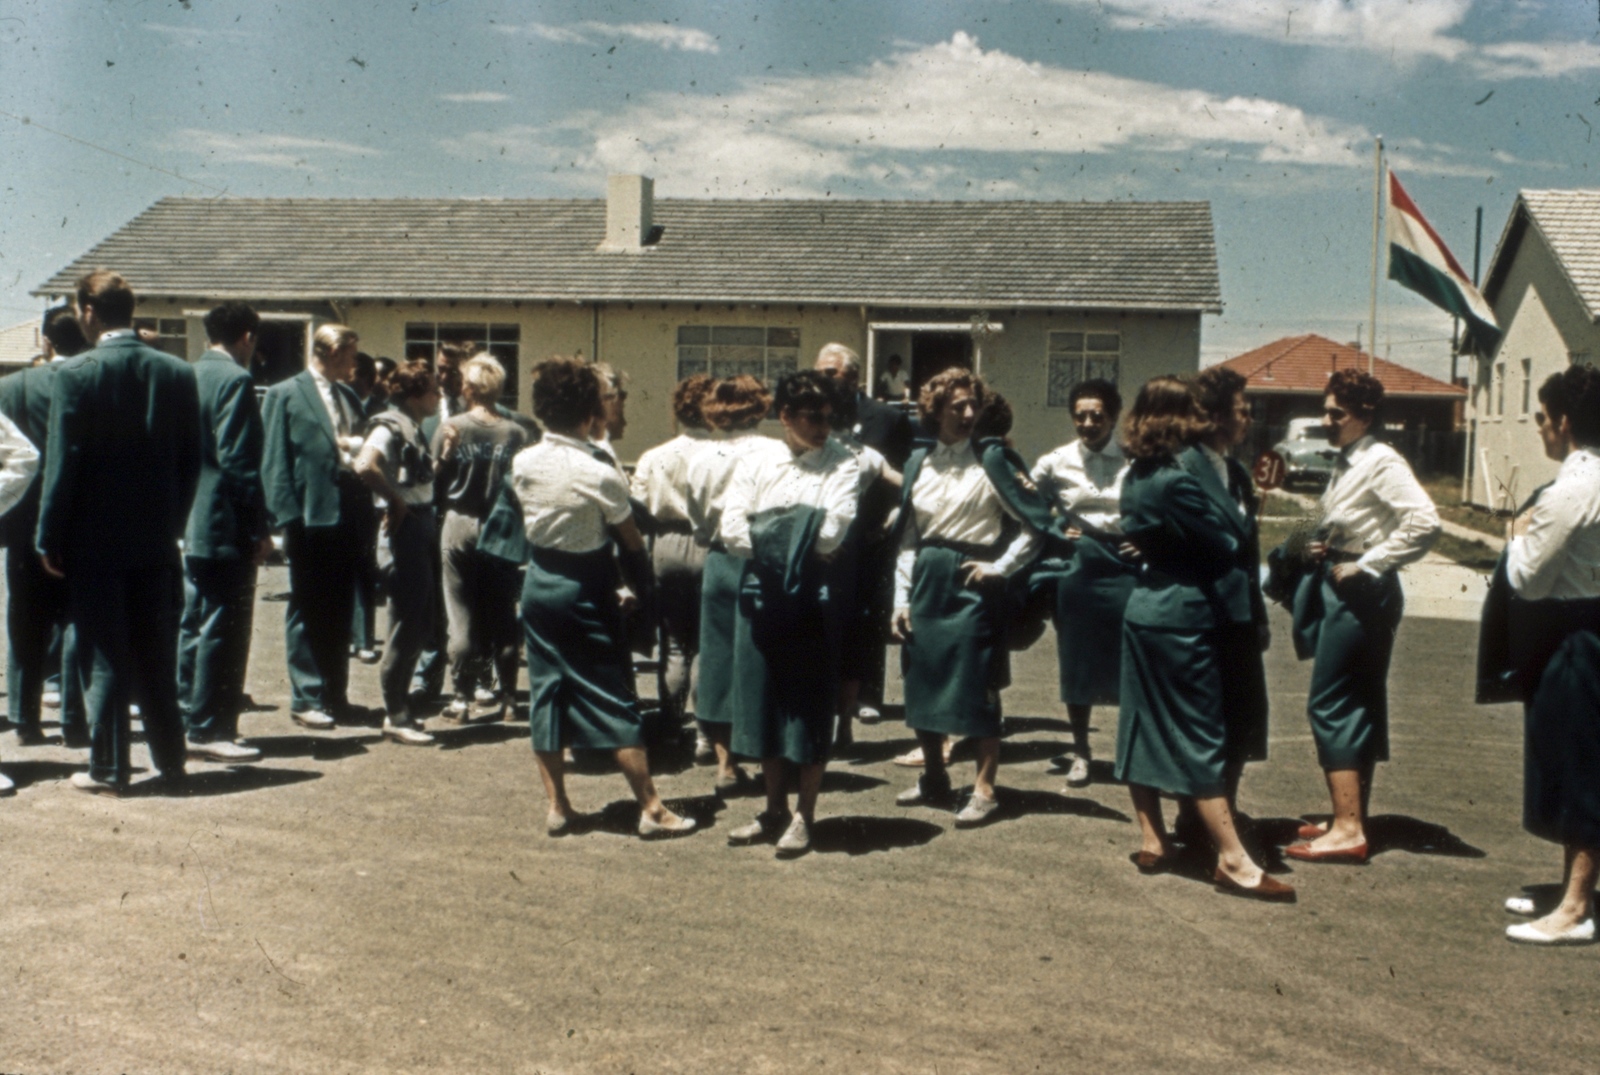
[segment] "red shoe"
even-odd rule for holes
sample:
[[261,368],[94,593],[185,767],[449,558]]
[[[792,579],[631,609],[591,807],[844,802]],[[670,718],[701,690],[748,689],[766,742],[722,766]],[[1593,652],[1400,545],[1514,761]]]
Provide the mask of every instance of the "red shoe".
[[1319,823],[1308,822],[1300,825],[1295,834],[1300,840],[1311,841],[1319,838],[1327,833],[1328,829]]
[[1345,864],[1365,864],[1369,856],[1369,845],[1365,841],[1353,847],[1330,850],[1316,850],[1308,843],[1293,844],[1284,849],[1284,855],[1300,861]]
[[1260,881],[1255,887],[1245,887],[1227,876],[1220,867],[1215,872],[1213,878],[1217,890],[1225,894],[1270,902],[1294,903],[1297,899],[1296,889],[1264,873]]

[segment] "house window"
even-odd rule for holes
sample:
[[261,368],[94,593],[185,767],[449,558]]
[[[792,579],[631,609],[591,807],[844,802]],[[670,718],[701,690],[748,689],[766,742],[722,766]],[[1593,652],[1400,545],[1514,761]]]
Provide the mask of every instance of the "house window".
[[1531,413],[1532,393],[1532,358],[1524,358],[1521,362],[1521,388],[1520,413],[1525,416]]
[[708,373],[719,380],[748,373],[770,387],[787,374],[797,370],[800,350],[800,329],[785,327],[682,325],[677,329],[677,376],[678,380],[700,373]]
[[183,318],[135,318],[134,329],[154,331],[158,336],[154,346],[161,350],[181,359],[188,360],[187,320]]
[[1505,363],[1498,363],[1495,367],[1495,383],[1494,387],[1495,399],[1495,413],[1498,418],[1505,414],[1505,391],[1506,369]]
[[506,375],[501,398],[514,408],[518,398],[520,343],[520,324],[408,322],[405,327],[405,360],[421,358],[432,362],[440,343],[460,343],[471,347],[474,353],[487,350],[500,362]]
[[1080,381],[1099,378],[1117,384],[1119,380],[1120,350],[1120,333],[1049,332],[1047,349],[1047,405],[1053,407],[1068,407],[1071,389]]

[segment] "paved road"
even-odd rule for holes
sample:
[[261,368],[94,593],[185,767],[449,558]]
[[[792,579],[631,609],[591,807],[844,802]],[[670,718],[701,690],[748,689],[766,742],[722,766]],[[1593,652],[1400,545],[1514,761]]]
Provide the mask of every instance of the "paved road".
[[[1471,623],[1413,618],[1403,625],[1393,676],[1395,761],[1382,770],[1374,803],[1380,852],[1368,867],[1294,867],[1300,904],[1274,908],[1225,897],[1191,877],[1140,878],[1126,860],[1135,843],[1125,789],[1106,783],[1066,796],[1049,760],[1063,744],[1050,638],[1017,661],[1002,779],[1007,815],[984,831],[954,831],[948,813],[892,805],[911,775],[886,761],[910,744],[900,724],[869,727],[860,756],[832,766],[812,856],[782,864],[766,848],[727,849],[724,834],[756,809],[747,799],[716,813],[709,771],[659,757],[665,794],[711,824],[707,832],[672,844],[645,844],[618,834],[631,820],[620,778],[604,772],[575,778],[577,804],[604,813],[597,832],[557,841],[540,834],[544,808],[522,724],[451,733],[441,750],[384,745],[371,728],[309,738],[286,719],[279,604],[261,603],[250,690],[277,711],[248,715],[244,729],[268,754],[254,769],[197,768],[190,797],[110,800],[73,793],[63,779],[81,759],[56,746],[18,752],[13,734],[0,735],[0,755],[23,788],[1,806],[0,1072],[1099,1072],[1593,1072],[1600,1015],[1599,950],[1533,951],[1505,943],[1499,902],[1526,882],[1555,880],[1558,853],[1519,832],[1520,714],[1470,706]],[[1282,622],[1269,662],[1275,711],[1272,761],[1247,775],[1242,804],[1266,837],[1287,840],[1295,816],[1325,803],[1301,712],[1307,668],[1293,661]],[[1114,716],[1097,711],[1096,750],[1111,757]],[[358,701],[377,702],[375,671],[357,666]],[[263,577],[263,595],[284,588],[279,569]]]

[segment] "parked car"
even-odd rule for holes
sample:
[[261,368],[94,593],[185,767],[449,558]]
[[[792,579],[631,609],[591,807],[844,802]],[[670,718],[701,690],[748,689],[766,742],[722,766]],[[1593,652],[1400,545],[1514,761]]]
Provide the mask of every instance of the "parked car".
[[1282,456],[1287,463],[1286,485],[1298,482],[1325,486],[1333,475],[1338,452],[1330,446],[1326,429],[1319,418],[1299,418],[1290,420],[1285,438],[1272,449]]

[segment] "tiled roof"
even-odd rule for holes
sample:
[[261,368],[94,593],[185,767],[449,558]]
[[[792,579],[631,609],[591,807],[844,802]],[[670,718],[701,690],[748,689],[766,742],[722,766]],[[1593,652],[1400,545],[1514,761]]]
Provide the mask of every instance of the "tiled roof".
[[[1353,347],[1313,334],[1281,339],[1221,363],[1247,377],[1247,392],[1321,393],[1333,370],[1347,368],[1368,369],[1369,355]],[[1383,383],[1387,397],[1466,397],[1465,390],[1382,358],[1372,358],[1374,375]]]
[[604,234],[605,202],[598,200],[354,199],[162,199],[39,287],[38,293],[68,293],[76,276],[99,264],[117,269],[144,295],[255,299],[437,298],[526,300],[812,302],[890,306],[1061,307],[1221,312],[1221,296],[1209,203],[923,202],[755,200],[657,200],[653,222],[665,229],[658,243],[636,252],[595,252]]
[[1530,219],[1552,250],[1561,268],[1591,318],[1600,321],[1600,189],[1569,189],[1565,190],[1523,190],[1519,194],[1490,264],[1484,287],[1485,297],[1493,304],[1521,237],[1525,221]]

